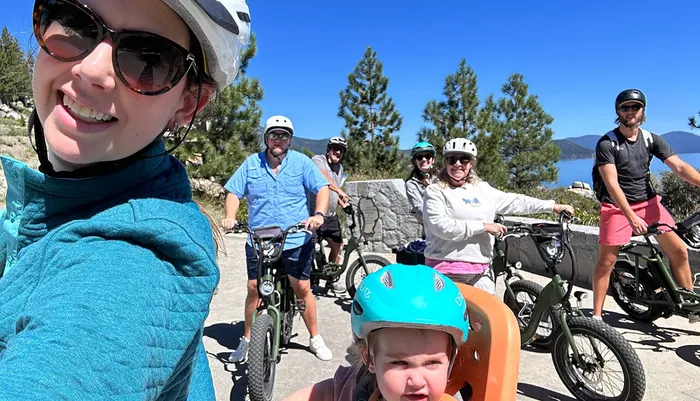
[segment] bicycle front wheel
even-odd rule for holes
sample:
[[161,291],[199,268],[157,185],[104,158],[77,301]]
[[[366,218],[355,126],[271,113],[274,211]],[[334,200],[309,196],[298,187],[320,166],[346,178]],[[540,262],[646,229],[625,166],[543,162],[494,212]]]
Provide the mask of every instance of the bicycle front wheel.
[[577,316],[567,318],[567,323],[582,362],[577,362],[566,334],[561,329],[553,341],[552,357],[557,373],[564,384],[577,400],[589,401],[642,401],[645,391],[645,373],[641,362],[635,351],[622,335],[611,326],[603,322],[586,317]]
[[249,384],[249,397],[251,401],[271,401],[272,399],[276,368],[276,361],[272,354],[274,346],[275,338],[274,322],[270,315],[262,314],[256,318],[252,327],[251,337],[248,354]]

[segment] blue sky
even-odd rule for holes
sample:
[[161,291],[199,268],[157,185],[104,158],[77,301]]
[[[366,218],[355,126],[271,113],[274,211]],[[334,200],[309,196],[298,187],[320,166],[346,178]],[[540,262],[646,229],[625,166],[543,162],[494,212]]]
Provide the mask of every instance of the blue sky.
[[[604,133],[613,126],[614,115],[613,104],[616,93],[628,87],[640,87],[648,97],[647,128],[659,133],[675,130],[688,130],[686,118],[700,110],[700,55],[697,44],[700,37],[700,2],[695,0],[651,1],[599,1],[573,2],[531,1],[398,1],[392,0],[370,1],[247,0],[251,9],[252,27],[258,38],[258,55],[251,64],[249,74],[260,79],[265,91],[263,120],[273,114],[285,114],[291,118],[300,137],[325,138],[341,133],[343,121],[336,116],[339,104],[338,92],[347,85],[347,76],[354,68],[368,45],[376,49],[390,82],[388,89],[404,119],[400,135],[402,148],[411,147],[423,122],[421,116],[425,103],[431,99],[440,98],[444,77],[456,70],[460,59],[465,58],[477,74],[481,100],[491,93],[501,97],[500,89],[511,73],[520,72],[547,112],[554,117],[553,129],[557,138]],[[25,44],[30,44],[31,0],[4,1],[0,25],[6,25]]]

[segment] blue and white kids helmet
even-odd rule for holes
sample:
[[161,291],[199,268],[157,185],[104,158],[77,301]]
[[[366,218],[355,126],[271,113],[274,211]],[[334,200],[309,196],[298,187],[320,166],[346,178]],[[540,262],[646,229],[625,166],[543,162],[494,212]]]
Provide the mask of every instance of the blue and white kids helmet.
[[353,334],[360,339],[366,339],[369,333],[378,329],[391,327],[429,329],[443,331],[451,335],[458,347],[467,341],[469,325],[466,302],[456,284],[441,273],[427,266],[416,265],[391,264],[366,276],[363,280],[354,298],[351,310],[351,323]]

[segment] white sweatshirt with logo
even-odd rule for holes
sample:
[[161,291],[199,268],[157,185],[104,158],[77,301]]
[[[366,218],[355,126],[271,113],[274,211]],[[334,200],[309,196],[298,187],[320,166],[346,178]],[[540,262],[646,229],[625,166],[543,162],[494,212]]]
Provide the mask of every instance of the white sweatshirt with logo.
[[425,256],[432,259],[476,263],[490,263],[492,259],[494,238],[484,230],[484,223],[493,223],[496,214],[522,215],[552,211],[555,201],[551,200],[541,200],[523,195],[504,192],[493,188],[483,180],[472,184],[466,183],[461,187],[453,188],[440,183],[432,184],[427,187],[423,208],[424,223],[427,246],[424,252]]

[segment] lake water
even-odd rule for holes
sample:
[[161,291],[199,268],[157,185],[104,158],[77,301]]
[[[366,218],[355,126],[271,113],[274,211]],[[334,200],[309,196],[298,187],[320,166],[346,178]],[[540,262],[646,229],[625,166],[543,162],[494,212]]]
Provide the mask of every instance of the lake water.
[[[591,173],[594,159],[576,159],[574,160],[565,160],[557,163],[557,167],[559,168],[558,179],[557,183],[550,183],[545,186],[549,187],[568,186],[575,181],[587,182],[592,188],[592,182]],[[690,153],[688,154],[679,154],[679,157],[686,162],[696,168],[700,168],[700,153]],[[658,174],[663,171],[669,171],[669,168],[659,160],[654,157],[651,164],[651,169],[654,174]]]

